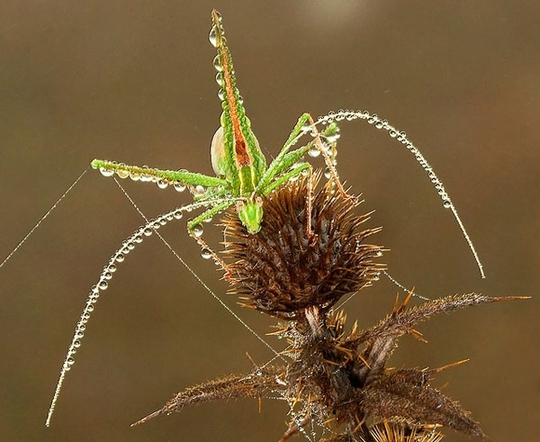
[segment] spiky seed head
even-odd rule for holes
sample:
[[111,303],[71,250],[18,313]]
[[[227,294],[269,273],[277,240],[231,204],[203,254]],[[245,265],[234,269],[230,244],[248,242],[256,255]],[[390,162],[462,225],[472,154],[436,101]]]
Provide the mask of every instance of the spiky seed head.
[[[231,258],[229,268],[233,287],[230,292],[241,296],[243,304],[275,316],[292,319],[299,311],[311,306],[318,306],[324,311],[336,303],[342,296],[354,292],[371,283],[384,266],[373,261],[381,255],[382,247],[364,243],[366,238],[381,229],[361,229],[361,225],[369,217],[354,215],[355,204],[353,199],[349,199],[334,191],[334,187],[330,181],[313,195],[310,211],[308,201],[309,191],[317,186],[319,176],[306,177],[282,187],[263,199],[264,216],[257,234],[253,235],[242,226],[244,222],[231,214],[225,217],[226,247],[225,253]],[[310,217],[311,232],[308,232],[308,213]]]

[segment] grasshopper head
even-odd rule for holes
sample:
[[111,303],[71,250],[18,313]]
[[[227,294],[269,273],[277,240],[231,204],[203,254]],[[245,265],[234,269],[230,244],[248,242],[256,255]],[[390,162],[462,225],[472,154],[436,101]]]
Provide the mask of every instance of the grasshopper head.
[[249,234],[254,234],[258,233],[260,229],[263,216],[262,200],[259,196],[253,200],[250,199],[246,201],[239,201],[236,206],[237,211],[239,218],[242,223],[246,228]]

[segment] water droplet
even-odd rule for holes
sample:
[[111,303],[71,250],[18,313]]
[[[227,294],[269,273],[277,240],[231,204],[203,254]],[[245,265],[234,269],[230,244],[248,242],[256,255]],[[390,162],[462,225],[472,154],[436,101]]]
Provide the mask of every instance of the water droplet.
[[312,127],[310,123],[307,123],[302,126],[301,130],[303,133],[307,133],[311,131]]
[[120,252],[125,255],[129,254],[130,252],[130,248],[126,246],[125,246],[121,248]]
[[101,174],[105,177],[110,177],[114,175],[114,171],[109,169],[104,168],[106,167],[102,167],[99,169]]
[[336,121],[341,121],[345,119],[345,111],[343,109],[339,109],[336,115]]
[[208,250],[210,249],[203,248],[201,252],[201,254],[202,258],[206,259],[210,259],[213,255],[212,251]]
[[448,209],[452,207],[452,203],[450,199],[444,199],[443,202],[443,207]]
[[116,261],[121,263],[122,262],[125,260],[125,256],[123,254],[119,253],[115,256],[115,259]]
[[122,179],[126,179],[129,175],[129,172],[126,170],[119,170],[116,172],[118,177]]
[[168,185],[168,183],[163,180],[159,179],[161,180],[157,181],[157,186],[161,189],[165,189]]
[[102,290],[106,290],[108,287],[108,282],[105,280],[100,280],[98,284],[99,289]]
[[81,341],[79,340],[77,340],[73,342],[73,347],[78,348],[81,346]]
[[214,24],[211,28],[209,35],[209,40],[211,44],[215,47],[217,47],[217,29],[215,25]]
[[108,280],[112,279],[113,276],[112,273],[107,270],[105,270],[102,275],[104,279]]
[[336,113],[334,111],[330,111],[326,116],[329,123],[332,123],[334,120],[336,116]]
[[308,151],[308,155],[314,158],[320,156],[321,152],[319,148],[314,144]]
[[178,220],[182,218],[183,217],[183,213],[181,209],[177,209],[173,214],[174,218]]
[[206,190],[203,186],[199,185],[195,187],[192,192],[195,197],[204,195],[204,194]]
[[330,179],[332,175],[331,170],[328,168],[326,168],[324,174],[324,175],[326,179]]
[[117,270],[117,266],[116,265],[111,263],[107,266],[108,270],[109,271],[113,273]]
[[143,238],[141,234],[138,234],[133,237],[133,241],[138,244],[142,243],[143,242]]
[[130,171],[129,174],[130,178],[134,181],[139,181],[141,177],[141,174],[137,172],[133,171]]
[[174,189],[178,192],[183,192],[186,188],[186,186],[180,183],[175,183],[174,185]]
[[221,87],[223,87],[225,83],[224,84],[223,76],[221,72],[218,72],[216,75],[215,80],[216,78],[216,83]]
[[213,65],[215,69],[219,72],[221,72],[223,69],[223,67],[220,60],[220,56],[218,55],[216,55],[213,60]]
[[197,224],[192,227],[192,232],[195,237],[201,237],[203,233],[203,227],[201,224]]
[[340,136],[339,130],[336,130],[335,132],[328,135],[326,137],[329,143],[334,143],[339,139],[341,135]]

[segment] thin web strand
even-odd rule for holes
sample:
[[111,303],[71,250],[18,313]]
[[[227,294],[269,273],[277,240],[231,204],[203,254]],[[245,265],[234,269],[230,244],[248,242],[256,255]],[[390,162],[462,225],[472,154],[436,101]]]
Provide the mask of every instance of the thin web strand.
[[18,250],[28,239],[41,224],[56,208],[60,203],[70,192],[86,173],[90,169],[88,168],[82,172],[68,188],[57,200],[24,237],[15,247],[5,258],[0,264],[0,270]]

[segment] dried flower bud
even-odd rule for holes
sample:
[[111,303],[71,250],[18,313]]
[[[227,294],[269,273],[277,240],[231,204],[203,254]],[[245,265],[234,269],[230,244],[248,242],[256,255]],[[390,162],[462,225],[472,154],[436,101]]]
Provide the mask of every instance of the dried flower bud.
[[315,305],[324,311],[331,307],[343,296],[359,290],[377,278],[384,266],[373,261],[381,255],[382,247],[365,243],[366,238],[381,229],[361,229],[361,225],[368,219],[368,215],[354,215],[355,202],[335,191],[332,182],[327,183],[317,194],[311,195],[312,188],[316,186],[318,178],[299,179],[267,197],[264,202],[264,215],[260,232],[256,235],[249,235],[233,213],[226,217],[224,223],[227,240],[225,253],[232,259],[229,268],[231,275],[232,293],[239,295],[245,305],[275,316],[291,319],[300,311]]

